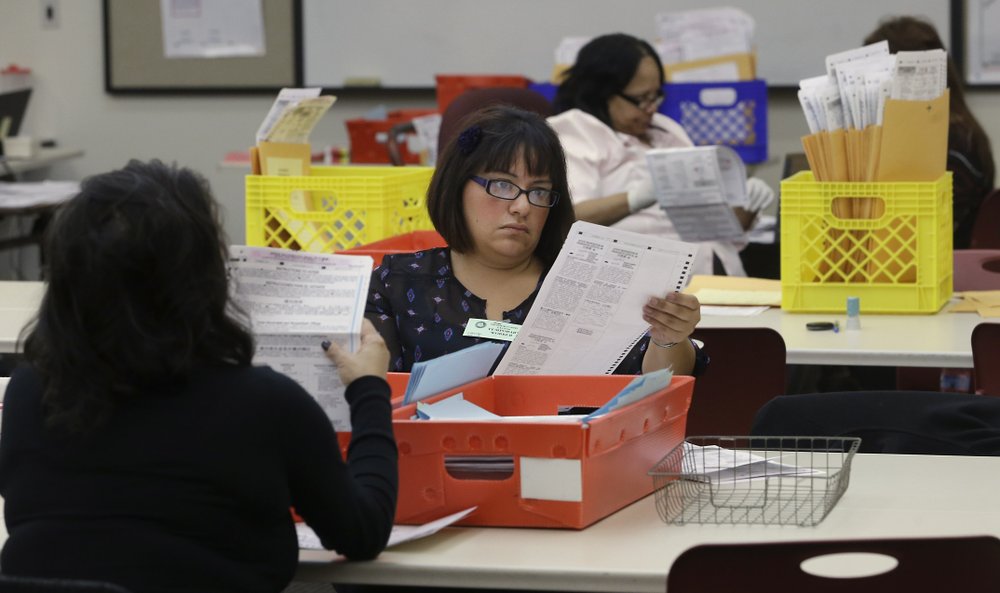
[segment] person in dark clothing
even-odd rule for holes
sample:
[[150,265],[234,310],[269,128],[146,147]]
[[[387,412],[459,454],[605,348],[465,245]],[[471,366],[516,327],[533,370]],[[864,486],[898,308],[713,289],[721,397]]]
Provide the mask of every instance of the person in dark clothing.
[[[390,370],[408,372],[415,363],[467,348],[483,340],[462,335],[469,318],[500,320],[522,324],[549,269],[553,265],[575,219],[567,181],[565,154],[555,133],[540,115],[507,106],[493,106],[471,114],[462,124],[463,131],[445,146],[428,189],[428,209],[432,222],[449,246],[410,254],[387,255],[373,272],[365,314],[384,337],[390,351]],[[673,293],[649,299],[642,309],[643,320],[650,324],[649,332],[618,367],[617,372],[635,374],[671,366],[678,375],[699,372],[707,360],[689,338],[700,318],[700,304],[694,295]]]
[[291,581],[297,562],[297,540],[290,506],[313,528],[325,546],[353,559],[373,559],[385,547],[393,521],[397,492],[397,452],[392,434],[385,344],[370,323],[365,324],[358,353],[350,354],[334,344],[326,352],[339,369],[351,411],[352,435],[345,462],[332,424],[317,402],[291,378],[265,367],[251,366],[254,344],[242,313],[229,301],[225,244],[217,219],[217,206],[202,178],[188,169],[132,161],[124,168],[87,179],[78,194],[61,209],[48,233],[49,283],[36,321],[26,332],[24,364],[13,373],[6,393],[0,444],[0,487],[9,536],[0,555],[1,570],[6,574],[108,581],[137,592],[279,592]]
[[[986,196],[994,188],[995,168],[990,140],[966,103],[963,84],[956,66],[949,54],[948,61],[947,84],[950,91],[950,102],[947,169],[953,173],[953,245],[955,249],[969,248],[972,230],[980,205]],[[887,40],[890,52],[946,49],[934,25],[923,20],[908,16],[885,19],[864,41],[866,45]]]

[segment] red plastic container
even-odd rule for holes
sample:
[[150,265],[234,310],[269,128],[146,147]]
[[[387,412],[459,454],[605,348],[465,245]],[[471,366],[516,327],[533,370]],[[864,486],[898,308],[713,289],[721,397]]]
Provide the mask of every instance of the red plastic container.
[[436,93],[439,111],[443,113],[448,105],[458,96],[468,90],[481,88],[504,87],[527,88],[530,81],[526,77],[518,75],[436,75]]
[[339,252],[350,255],[368,255],[373,258],[375,267],[379,265],[386,254],[411,253],[427,249],[446,246],[444,239],[435,231],[414,231],[408,233],[380,240]]
[[[352,164],[389,164],[390,160],[387,147],[388,135],[392,127],[398,124],[407,122],[417,117],[438,113],[432,109],[403,109],[389,112],[385,120],[352,119],[345,122],[350,140],[350,160]],[[400,146],[403,159],[406,164],[421,164],[421,155],[417,152],[410,152],[407,141],[400,141]]]

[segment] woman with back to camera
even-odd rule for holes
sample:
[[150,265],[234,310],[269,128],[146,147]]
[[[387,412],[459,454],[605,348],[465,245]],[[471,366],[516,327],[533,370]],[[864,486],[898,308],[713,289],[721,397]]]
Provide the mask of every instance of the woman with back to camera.
[[[558,137],[539,115],[503,105],[475,112],[463,122],[462,131],[442,151],[428,191],[428,210],[434,225],[450,247],[389,256],[373,272],[366,314],[385,339],[391,353],[390,370],[408,372],[415,362],[433,358],[474,345],[483,339],[461,335],[470,317],[522,324],[575,219],[566,179],[565,159]],[[693,295],[672,293],[648,299],[641,314],[650,327],[648,337],[640,341],[614,372],[636,374],[670,366],[679,374],[695,373],[705,362],[688,338],[700,319],[700,305]]]
[[[691,139],[677,122],[657,112],[664,99],[664,73],[658,54],[648,42],[630,35],[618,33],[596,37],[580,50],[573,66],[567,71],[558,89],[549,123],[557,132],[566,152],[569,181],[577,217],[582,220],[637,232],[674,238],[678,236],[671,221],[656,202],[645,153],[649,149],[693,146]],[[738,253],[745,245],[738,242],[715,241],[703,244],[693,267],[694,274],[713,274],[713,254],[729,275],[746,276]],[[737,218],[748,229],[757,213],[773,201],[774,193],[762,180],[752,178],[747,181],[748,209],[736,209]]]
[[[950,54],[947,61],[947,83],[950,93],[947,169],[953,173],[953,246],[957,249],[969,248],[972,231],[979,208],[986,195],[994,189],[995,168],[990,140],[966,103],[963,84]],[[907,51],[920,51],[945,48],[934,26],[927,22],[913,17],[903,16],[885,20],[864,41],[865,45],[888,40],[890,52]]]
[[47,232],[48,284],[36,322],[25,339],[25,365],[15,370],[6,392],[0,448],[0,485],[8,534],[0,560],[4,574],[108,581],[137,592],[279,592],[290,582],[297,564],[298,547],[290,506],[315,530],[324,545],[351,558],[370,559],[384,549],[394,516],[397,486],[396,451],[391,429],[386,346],[367,322],[359,351],[353,355],[332,344],[328,351],[347,387],[353,433],[345,464],[331,422],[313,398],[293,380],[268,368],[250,366],[255,347],[242,316],[229,301],[225,245],[207,185],[196,173],[162,164],[132,161],[125,168],[86,179],[79,194],[62,207]]

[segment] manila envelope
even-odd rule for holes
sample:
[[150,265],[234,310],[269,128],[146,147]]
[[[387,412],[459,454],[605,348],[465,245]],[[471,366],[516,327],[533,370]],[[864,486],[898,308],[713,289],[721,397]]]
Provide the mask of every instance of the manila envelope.
[[[690,82],[690,77],[685,76],[681,73],[692,70],[715,68],[722,66],[729,66],[736,70],[739,81],[747,81],[756,79],[755,55],[751,53],[744,54],[732,54],[697,60],[664,65],[664,74],[667,82]],[[684,80],[673,80],[679,75]]]
[[886,100],[881,143],[878,153],[877,181],[936,181],[946,170],[949,115],[949,93],[947,89],[940,97],[929,101]]
[[292,176],[306,176],[310,175],[311,155],[311,146],[307,144],[300,144],[259,142],[258,150],[261,172],[265,175]]

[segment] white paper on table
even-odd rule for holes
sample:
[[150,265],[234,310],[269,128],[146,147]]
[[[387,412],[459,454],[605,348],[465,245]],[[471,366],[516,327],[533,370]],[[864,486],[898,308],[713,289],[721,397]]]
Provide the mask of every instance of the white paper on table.
[[[475,511],[477,507],[471,507],[464,510],[421,525],[393,525],[391,533],[386,547],[388,548],[405,542],[423,538],[434,534],[442,529],[459,521]],[[313,530],[304,523],[295,523],[299,549],[313,549],[320,550],[324,549],[318,537]],[[342,555],[335,558],[343,559]]]
[[610,374],[650,327],[642,318],[642,307],[651,296],[661,297],[685,287],[698,246],[668,239],[577,221],[573,226],[554,264],[548,273],[517,337],[508,349],[494,373],[498,375],[529,374]]
[[695,242],[715,240],[740,240],[745,238],[745,232],[731,208],[747,206],[745,167],[739,155],[729,147],[719,146],[655,149],[645,152],[659,203],[671,220],[683,241]]
[[327,359],[320,346],[322,339],[335,341],[351,351],[357,351],[373,261],[370,257],[313,253],[261,247],[233,246],[230,250],[229,271],[234,302],[248,314],[256,342],[254,363],[268,366],[293,378],[319,402],[338,431],[350,431],[350,413],[344,395],[344,387],[334,365]]
[[43,181],[41,182],[0,182],[0,209],[20,209],[38,206],[54,205],[67,201],[80,191],[80,186],[79,182],[57,181]]
[[701,314],[703,317],[710,316],[730,316],[747,317],[756,316],[761,314],[771,307],[765,306],[737,306],[715,305],[701,305]]
[[782,463],[775,458],[766,458],[748,451],[727,449],[713,445],[702,447],[684,442],[684,460],[683,465],[685,478],[698,481],[706,480],[716,484],[729,483],[767,477],[799,477],[820,474],[815,468],[801,468],[797,466]]

